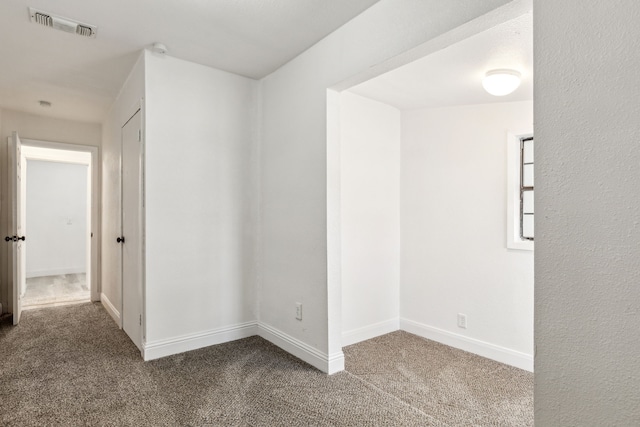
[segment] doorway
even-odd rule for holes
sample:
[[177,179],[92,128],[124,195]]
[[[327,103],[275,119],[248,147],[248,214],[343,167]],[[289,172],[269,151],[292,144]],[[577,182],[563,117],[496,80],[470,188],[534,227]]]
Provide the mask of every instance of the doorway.
[[15,265],[18,280],[14,284],[14,323],[19,319],[21,310],[47,307],[99,300],[97,253],[98,195],[97,147],[85,146],[24,139],[20,141],[16,134],[16,141],[20,142],[18,166],[20,179],[16,181],[18,197],[16,205],[18,220],[25,238],[18,250],[18,261]]
[[41,160],[40,149],[23,146],[23,153],[25,157],[24,166],[24,226],[25,234],[29,234],[29,240],[25,242],[25,272],[26,284],[22,302],[24,309],[29,309],[90,301],[90,294],[88,278],[90,278],[90,242],[87,231],[90,227],[90,183],[88,175],[91,164],[90,153],[77,154],[61,150],[57,153],[59,161]]

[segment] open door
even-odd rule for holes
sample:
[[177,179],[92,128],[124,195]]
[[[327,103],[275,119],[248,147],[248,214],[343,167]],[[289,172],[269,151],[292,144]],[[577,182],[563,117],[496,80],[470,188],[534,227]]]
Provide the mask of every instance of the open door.
[[25,289],[24,252],[24,245],[25,237],[23,233],[22,208],[22,185],[21,144],[17,132],[13,132],[9,140],[9,183],[11,194],[12,207],[11,218],[11,232],[13,235],[5,237],[5,241],[9,242],[12,246],[12,257],[13,283],[12,287],[13,297],[13,324],[18,325],[21,315],[21,301]]

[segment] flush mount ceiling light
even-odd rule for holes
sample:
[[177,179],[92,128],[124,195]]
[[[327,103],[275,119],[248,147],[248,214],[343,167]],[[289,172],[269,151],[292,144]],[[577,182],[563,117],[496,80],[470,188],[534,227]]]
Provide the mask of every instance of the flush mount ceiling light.
[[492,70],[486,73],[482,83],[485,90],[490,94],[496,96],[502,96],[510,94],[517,89],[521,81],[521,75],[518,71],[505,69],[499,69],[495,70]]

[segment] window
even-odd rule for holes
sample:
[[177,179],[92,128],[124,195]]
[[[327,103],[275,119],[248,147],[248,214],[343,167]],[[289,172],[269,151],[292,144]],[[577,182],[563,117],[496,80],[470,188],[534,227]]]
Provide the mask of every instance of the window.
[[534,141],[533,137],[520,138],[520,239],[534,241]]
[[508,249],[534,250],[534,142],[532,128],[521,132],[507,132],[507,139],[507,240],[506,245]]

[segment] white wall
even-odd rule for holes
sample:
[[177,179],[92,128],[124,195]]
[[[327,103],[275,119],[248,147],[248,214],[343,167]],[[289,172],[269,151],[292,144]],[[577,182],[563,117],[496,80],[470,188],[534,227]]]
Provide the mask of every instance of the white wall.
[[[533,252],[506,249],[507,175],[507,132],[533,128],[533,103],[529,101],[405,111],[402,116],[401,217],[401,327],[405,330],[526,368],[532,369],[533,345]],[[467,329],[457,328],[457,313],[467,314]]]
[[640,201],[638,195],[640,155],[640,92],[638,42],[640,38],[640,5],[637,1],[595,2],[567,1],[541,0],[535,2],[534,17],[536,176],[536,299],[535,424],[541,426],[627,426],[640,424],[639,384],[640,380],[640,358],[638,354],[640,339]]
[[[21,138],[26,139],[49,141],[100,147],[102,128],[99,123],[87,123],[40,116],[9,110],[2,110],[0,128],[0,178],[1,205],[2,209],[0,221],[1,237],[11,234],[10,225],[10,194],[7,187],[8,177],[7,139],[13,131],[17,131]],[[0,300],[4,311],[12,312],[12,298],[10,286],[11,282],[11,256],[10,245],[0,245]],[[99,233],[95,238],[100,239]]]
[[[230,339],[220,329],[235,331],[240,335],[248,333],[245,322],[255,322],[254,250],[255,218],[252,201],[255,197],[253,167],[255,160],[258,82],[253,80],[167,56],[159,56],[145,52],[146,116],[146,157],[146,344],[145,357],[152,357]],[[187,340],[186,347],[180,347],[180,341],[195,334],[204,340]],[[255,327],[251,327],[249,335],[255,334]]]
[[144,63],[142,53],[128,77],[110,111],[103,125],[102,170],[102,260],[102,274],[101,301],[120,326],[121,322],[120,313],[122,304],[121,259],[121,245],[116,242],[116,238],[121,235],[121,181],[120,168],[121,146],[121,128],[134,113],[144,95]]
[[255,249],[257,205],[254,171],[257,163],[257,112],[258,83],[253,80],[174,58],[143,52],[113,106],[104,127],[103,234],[103,302],[116,321],[120,324],[121,290],[120,246],[114,241],[120,234],[120,185],[121,127],[133,113],[143,97],[145,156],[145,291],[143,356],[148,359],[159,357],[256,333]]
[[401,118],[400,111],[394,107],[344,91],[341,95],[340,115],[341,131],[341,193],[342,267],[342,314],[343,346],[399,329],[400,253],[400,172]]
[[[340,370],[342,361],[340,316],[341,292],[339,283],[328,284],[327,239],[327,88],[332,86],[461,25],[507,2],[503,0],[483,1],[466,0],[447,4],[434,0],[382,0],[278,70],[262,80],[262,136],[260,174],[261,190],[260,284],[258,298],[260,302],[260,319],[291,344],[289,349],[324,370]],[[302,321],[295,320],[295,302],[304,302],[304,317]]]
[[87,218],[87,177],[88,167],[84,165],[33,160],[27,160],[26,203],[26,225],[25,232],[29,237],[25,243],[26,249],[26,277],[33,277],[86,272]]
[[[5,214],[4,212],[7,207],[5,204],[3,188],[5,177],[5,173],[0,173],[0,241],[2,241],[7,234],[3,234],[9,230],[5,223]],[[4,285],[9,276],[4,273],[0,273],[0,316],[8,311],[8,285]],[[4,251],[0,249],[0,272],[5,271],[8,267],[8,258]],[[1,139],[3,134],[2,127],[2,120],[3,110],[0,108],[0,137]],[[0,161],[3,161],[2,154],[0,149]],[[0,138],[0,147],[5,147],[3,144]]]

